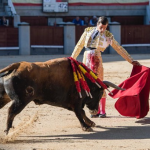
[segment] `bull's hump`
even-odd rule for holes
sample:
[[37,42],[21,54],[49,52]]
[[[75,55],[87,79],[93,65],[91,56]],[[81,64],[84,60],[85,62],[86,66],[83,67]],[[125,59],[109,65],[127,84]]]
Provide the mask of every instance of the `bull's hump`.
[[31,71],[33,67],[34,63],[28,62],[21,62],[21,63],[17,71],[21,72],[26,70]]
[[31,72],[33,70],[40,69],[44,68],[42,69],[47,68],[51,68],[51,67],[56,65],[57,67],[60,66],[61,68],[61,65],[69,61],[68,60],[67,58],[57,58],[55,59],[49,60],[45,62],[33,62],[35,63],[29,62],[21,62],[20,67],[18,69],[19,72],[23,72],[26,71]]
[[51,64],[49,63],[54,63],[66,61],[68,59],[66,58],[57,58],[55,59],[49,60],[44,63],[46,63]]

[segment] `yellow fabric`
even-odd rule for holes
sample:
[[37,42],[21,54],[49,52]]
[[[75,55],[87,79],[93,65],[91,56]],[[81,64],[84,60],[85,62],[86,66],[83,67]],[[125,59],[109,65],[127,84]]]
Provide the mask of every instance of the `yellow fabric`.
[[[95,27],[89,27],[91,28],[86,28],[80,39],[75,47],[73,52],[71,56],[71,58],[72,56],[75,60],[80,53],[83,48],[84,47],[88,47],[90,44],[90,48],[91,46],[91,36],[94,31]],[[96,69],[96,73],[99,79],[103,81],[104,76],[103,71],[103,63],[101,55],[101,51],[103,51],[107,48],[105,47],[103,47],[103,48],[99,46],[101,42],[103,43],[104,41],[104,39],[102,40],[102,35],[101,35],[95,39],[95,41],[92,45],[92,46],[96,48],[94,54],[97,59],[96,61],[98,61],[98,65]],[[104,33],[105,41],[108,38],[110,38],[111,42],[111,45],[114,49],[119,54],[126,60],[130,63],[132,63],[133,59],[132,58],[123,47],[119,45],[119,44],[113,37],[112,33],[106,30]],[[86,64],[87,55],[88,51],[86,51],[84,52],[83,63]],[[106,93],[104,92],[103,98],[107,97],[106,96]]]
[[75,60],[83,48],[84,46],[86,35],[87,32],[85,30],[77,44],[76,45],[74,50],[71,56],[71,58],[72,56]]
[[[76,45],[73,52],[71,56],[71,58],[72,56],[75,60],[80,53],[84,46],[85,48],[89,47],[98,48],[96,49],[102,52],[106,49],[106,47],[102,47],[104,40],[101,36],[102,35],[97,36],[93,42],[92,41],[91,36],[94,31],[96,27],[89,27],[85,29],[83,34],[82,35],[80,39]],[[110,38],[114,37],[113,36],[110,32],[106,30],[104,34],[105,34],[106,37]]]
[[132,63],[133,59],[132,58],[122,46],[120,46],[120,45],[114,38],[112,41],[112,45],[110,46],[112,46],[114,50],[117,50],[115,51],[119,54],[126,60],[130,63]]
[[[94,31],[95,27],[88,27],[90,28],[86,28],[80,39],[76,45],[73,52],[71,56],[71,58],[72,56],[75,60],[80,53],[84,46],[85,47],[92,47],[96,48],[96,52],[97,54],[102,51],[102,52],[108,47],[100,47],[99,45],[105,41],[101,40],[101,35],[96,37],[95,42],[94,41],[91,46],[91,42],[91,36]],[[112,42],[111,46],[115,49],[118,54],[119,54],[126,60],[130,63],[132,63],[133,59],[132,58],[122,46],[120,46],[120,45],[113,37],[112,33],[110,33],[110,32],[106,30],[104,33],[104,34],[106,38],[110,38],[110,39]],[[85,58],[83,58],[83,59],[85,63]]]
[[73,72],[74,78],[75,83],[77,80],[78,82],[78,80],[76,72]]

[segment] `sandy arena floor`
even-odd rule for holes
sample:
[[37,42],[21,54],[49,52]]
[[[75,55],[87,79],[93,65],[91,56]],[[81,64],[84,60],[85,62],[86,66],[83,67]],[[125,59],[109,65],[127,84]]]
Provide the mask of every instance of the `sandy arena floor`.
[[[3,132],[6,126],[6,121],[8,108],[11,103],[10,103],[0,110],[0,150],[88,150],[144,150],[150,150],[150,113],[144,118],[140,119],[125,117],[121,116],[114,107],[114,105],[117,99],[113,99],[108,96],[106,104],[107,118],[94,118],[90,119],[95,122],[97,126],[93,128],[93,132],[84,132],[81,128],[79,122],[76,117],[74,113],[65,109],[46,105],[37,106],[32,102],[14,119],[13,127],[7,137],[4,132]],[[130,76],[130,73],[132,69],[132,65],[125,61],[118,55],[104,55],[103,57],[105,73],[105,79],[114,83],[118,85],[120,83]],[[54,55],[50,56],[0,56],[0,69],[14,62],[23,61],[43,61],[54,58],[63,57],[67,57],[62,55]],[[143,65],[150,67],[150,54],[146,55],[132,55],[134,59],[138,60]],[[90,116],[87,108],[85,108],[86,113],[89,118]],[[79,60],[83,59],[81,54],[78,59]]]

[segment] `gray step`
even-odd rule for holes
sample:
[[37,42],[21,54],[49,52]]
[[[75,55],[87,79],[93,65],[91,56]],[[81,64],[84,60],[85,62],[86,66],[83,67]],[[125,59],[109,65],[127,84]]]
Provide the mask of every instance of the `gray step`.
[[8,0],[2,0],[2,3],[8,4]]
[[0,9],[0,12],[6,12],[4,10]]
[[4,12],[0,12],[0,16],[5,16],[8,15]]
[[4,11],[5,10],[3,6],[2,8],[0,5],[0,12]]

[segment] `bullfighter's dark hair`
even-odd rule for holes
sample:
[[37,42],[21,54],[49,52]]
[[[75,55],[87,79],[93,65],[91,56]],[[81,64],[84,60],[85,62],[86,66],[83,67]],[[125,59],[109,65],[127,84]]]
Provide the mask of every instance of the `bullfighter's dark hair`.
[[105,25],[108,24],[108,19],[104,16],[100,17],[99,18],[97,24],[103,23],[101,24]]

